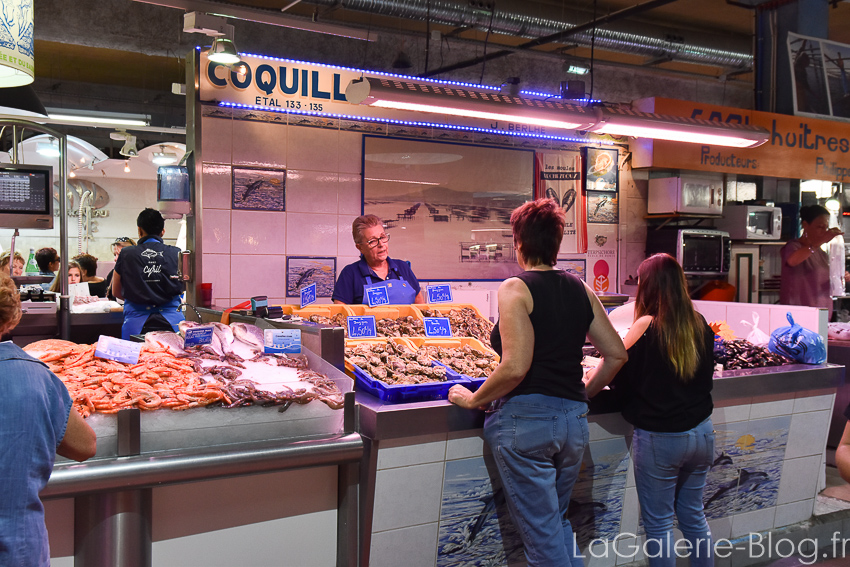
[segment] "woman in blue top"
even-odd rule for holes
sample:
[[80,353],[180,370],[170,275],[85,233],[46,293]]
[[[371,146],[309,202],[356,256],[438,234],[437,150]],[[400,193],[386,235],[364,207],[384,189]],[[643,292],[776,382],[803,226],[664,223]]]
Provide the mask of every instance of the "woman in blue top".
[[577,277],[554,268],[564,231],[565,217],[563,209],[550,198],[527,203],[512,212],[511,222],[518,263],[523,272],[503,282],[498,291],[499,319],[491,335],[491,343],[501,357],[500,364],[475,394],[458,384],[449,390],[449,401],[470,410],[495,402],[485,419],[484,436],[493,453],[510,513],[521,537],[529,566],[583,567],[567,512],[573,487],[580,472],[584,451],[588,443],[587,408],[581,363],[586,336],[602,355],[602,362],[591,374],[590,383],[601,388],[610,381],[626,360],[625,349],[594,292]]
[[388,244],[390,236],[384,230],[382,220],[375,215],[369,214],[358,217],[352,224],[352,232],[355,245],[361,253],[361,259],[343,268],[336,282],[332,297],[333,303],[344,304],[357,304],[368,303],[366,295],[370,289],[387,288],[388,304],[398,304],[425,303],[418,281],[407,262],[388,258]]
[[[623,417],[635,427],[632,448],[637,493],[647,537],[646,550],[650,567],[675,567],[677,555],[689,551],[691,567],[712,567],[713,563],[711,536],[703,508],[703,494],[707,474],[714,459],[714,435],[711,417],[713,406],[711,394],[714,368],[713,353],[714,334],[702,316],[696,312],[690,299],[683,270],[674,258],[666,254],[656,254],[642,262],[638,269],[638,288],[635,306],[635,320],[624,340],[630,359],[614,380],[615,391],[622,404]],[[673,514],[688,544],[673,541]],[[588,387],[588,393],[591,397],[598,391]]]

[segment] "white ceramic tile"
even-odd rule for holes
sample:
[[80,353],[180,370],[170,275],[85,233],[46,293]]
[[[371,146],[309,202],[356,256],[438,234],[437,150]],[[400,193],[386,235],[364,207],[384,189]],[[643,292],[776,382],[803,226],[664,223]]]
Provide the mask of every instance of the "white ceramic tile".
[[286,166],[286,156],[287,140],[286,133],[287,127],[283,125],[258,122],[236,120],[233,125],[233,139],[232,162],[234,166],[243,166],[281,168]]
[[621,520],[619,532],[622,533],[637,534],[639,526],[640,510],[638,497],[636,488],[628,486],[625,490]]
[[377,469],[380,470],[420,464],[445,461],[446,455],[446,434],[433,434],[406,438],[402,440],[394,440],[382,441],[379,446],[378,452]]
[[[446,453],[446,460],[460,459],[465,458],[476,457],[491,453],[489,447],[484,440],[482,436],[482,430],[475,430],[471,431],[466,431],[449,433],[447,442]],[[470,433],[476,433],[471,436]]]
[[232,202],[232,173],[231,166],[226,164],[204,163],[203,167],[202,190],[202,207],[205,209],[230,209]]
[[694,301],[694,305],[697,311],[701,313],[707,322],[718,321],[727,321],[727,311],[725,302],[701,301]]
[[809,500],[817,495],[817,486],[820,475],[822,460],[821,455],[784,460],[777,499],[777,505],[780,505],[803,500]]
[[337,256],[337,215],[332,214],[288,213],[287,218],[287,228],[286,251],[287,255],[304,256]]
[[396,567],[404,565],[406,567],[433,567],[436,562],[438,527],[438,522],[420,525],[376,533],[372,535],[369,563],[370,567]]
[[616,438],[631,435],[632,431],[632,426],[622,418],[621,413],[607,413],[609,414],[592,415],[588,417],[589,441],[595,441]]
[[203,273],[200,282],[212,283],[212,295],[213,305],[228,307],[230,302],[224,303],[223,300],[230,298],[231,258],[230,254],[210,254],[204,253],[202,261],[202,269]]
[[[337,247],[339,255],[350,255],[355,256],[359,259],[359,252],[354,243],[351,226],[354,219],[347,215],[340,215],[338,218],[338,230]],[[392,256],[392,247],[390,243],[390,256]]]
[[339,160],[339,130],[292,126],[287,128],[287,142],[288,146],[287,161],[288,166],[293,169],[300,169],[317,171],[338,172]]
[[617,558],[616,546],[612,540],[601,541],[592,545],[587,549],[583,549],[584,561],[585,567],[615,567]]
[[338,193],[339,213],[341,216],[350,215],[354,218],[358,216],[362,213],[362,189],[361,176],[357,174],[339,173],[339,188]]
[[359,256],[337,256],[336,267],[336,277],[338,277],[343,268],[352,263],[359,261]]
[[339,162],[338,171],[341,173],[361,173],[362,167],[362,133],[340,131],[338,139],[339,149]]
[[203,209],[203,220],[202,249],[204,253],[208,253],[227,254],[231,252],[230,244],[231,236],[231,211],[227,210],[211,209]]
[[749,419],[754,419],[778,416],[783,415],[790,415],[794,409],[794,399],[784,400],[762,403],[751,404]]
[[708,521],[713,542],[717,542],[722,539],[728,539],[731,537],[732,517],[728,516],[726,517],[720,518]]
[[[628,465],[626,481],[626,487],[635,487],[636,483],[634,471],[634,461],[630,456]],[[631,445],[631,439],[628,444]]]
[[307,170],[295,170],[291,169],[287,172],[286,191],[286,210],[290,212],[338,213],[338,174],[334,172],[319,172]]
[[758,328],[763,332],[769,335],[770,331],[771,315],[771,307],[767,305],[746,304],[742,304],[737,310],[727,309],[727,322],[738,337],[747,339],[752,331],[752,325],[755,321],[754,313],[758,318]]
[[625,565],[644,560],[645,556],[643,552],[643,548],[645,537],[622,537],[617,540],[617,565]]
[[748,421],[750,412],[751,405],[747,404],[742,405],[714,408],[712,415],[712,422],[714,425],[737,422],[744,421]]
[[775,511],[775,507],[766,508],[733,516],[732,521],[732,530],[731,535],[733,538],[742,536],[771,529],[773,526]]
[[286,259],[284,255],[267,255],[233,255],[231,259],[231,298],[241,302],[257,295],[265,295],[271,297],[286,297]]
[[832,410],[835,402],[835,394],[830,395],[810,396],[802,396],[795,399],[794,404],[794,413],[803,412],[808,412],[820,410]]
[[200,149],[201,157],[205,162],[230,163],[231,162],[233,143],[233,120],[229,118],[202,118],[201,127],[201,145]]
[[444,463],[432,463],[428,464],[377,471],[374,503],[373,532],[434,522],[438,522],[442,491]]
[[231,249],[233,255],[246,254],[284,254],[286,249],[286,239],[287,213],[264,211],[247,211],[233,210],[232,217]]
[[809,499],[790,503],[782,505],[776,507],[776,513],[774,523],[774,527],[778,528],[798,523],[807,520],[812,517],[814,503],[815,499]]
[[771,323],[770,332],[778,328],[791,325],[787,320],[786,313],[791,312],[794,322],[804,327],[812,330],[818,333],[819,316],[818,309],[810,307],[776,305],[771,307]]
[[824,410],[814,412],[796,413],[792,416],[785,455],[785,459],[792,459],[797,457],[813,455],[821,455],[825,447],[831,414],[831,410]]

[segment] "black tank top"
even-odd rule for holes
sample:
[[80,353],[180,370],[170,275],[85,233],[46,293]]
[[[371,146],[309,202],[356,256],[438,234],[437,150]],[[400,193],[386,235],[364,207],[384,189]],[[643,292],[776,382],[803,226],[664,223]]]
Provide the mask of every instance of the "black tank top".
[[[581,364],[586,335],[594,315],[583,283],[578,277],[560,270],[546,271],[526,271],[516,276],[527,285],[533,300],[533,310],[529,316],[533,327],[535,340],[531,366],[523,380],[508,396],[514,396],[522,394],[542,394],[579,401],[587,401],[584,385],[582,381],[583,372]],[[491,334],[491,345],[501,357],[502,347],[498,321]]]

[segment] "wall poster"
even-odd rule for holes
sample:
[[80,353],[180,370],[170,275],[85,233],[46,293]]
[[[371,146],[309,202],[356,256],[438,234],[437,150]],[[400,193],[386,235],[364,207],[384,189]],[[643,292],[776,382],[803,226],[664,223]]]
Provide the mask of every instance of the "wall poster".
[[607,191],[618,192],[618,149],[606,149],[589,147],[585,147],[581,149],[584,156],[584,173],[583,186],[584,190]]
[[561,205],[566,215],[566,222],[563,240],[559,251],[561,255],[568,254],[584,253],[587,247],[585,209],[584,198],[580,189],[581,175],[581,154],[577,151],[562,151],[560,152],[542,152],[537,154],[538,181],[537,196],[551,198]]
[[618,236],[618,224],[588,224],[587,280],[595,292],[603,292],[614,293],[618,292],[617,277],[618,260],[617,256]]
[[827,118],[850,119],[850,83],[847,74],[850,63],[850,45],[804,36],[789,32],[787,39],[793,86],[794,114]]
[[563,270],[576,276],[585,281],[587,281],[586,265],[586,259],[582,257],[583,258],[558,258],[554,268]]
[[286,297],[300,297],[300,289],[316,282],[316,297],[332,297],[336,274],[336,257],[305,257],[287,256],[286,261]]
[[618,193],[591,191],[587,191],[587,223],[600,223],[617,224],[619,221]]
[[240,167],[232,167],[232,209],[271,211],[285,211],[285,187],[286,169],[275,169]]
[[503,280],[520,272],[513,250],[510,215],[515,208],[533,198],[534,178],[534,151],[452,143],[393,138],[363,135],[363,212],[377,215],[383,220],[386,232],[391,235],[389,255],[393,258],[410,261],[413,272],[420,281],[483,280]]

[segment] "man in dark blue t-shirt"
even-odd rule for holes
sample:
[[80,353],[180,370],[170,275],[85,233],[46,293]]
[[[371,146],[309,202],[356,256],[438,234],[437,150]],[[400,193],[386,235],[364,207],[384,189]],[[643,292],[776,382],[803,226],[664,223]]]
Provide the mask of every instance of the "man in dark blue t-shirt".
[[124,300],[124,322],[122,328],[122,338],[126,340],[133,335],[155,330],[171,330],[178,332],[178,324],[185,319],[179,309],[183,284],[178,275],[179,248],[163,244],[162,238],[164,234],[164,220],[159,211],[147,207],[137,218],[139,238],[137,246],[122,247],[115,266],[112,281],[112,290],[115,297]]

